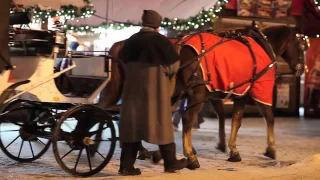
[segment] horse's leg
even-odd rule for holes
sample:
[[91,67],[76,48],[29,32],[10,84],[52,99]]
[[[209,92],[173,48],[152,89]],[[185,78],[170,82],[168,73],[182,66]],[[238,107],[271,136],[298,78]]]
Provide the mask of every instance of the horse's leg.
[[214,100],[210,99],[210,101],[217,116],[218,116],[219,124],[219,142],[216,148],[221,151],[224,152],[226,152],[226,148],[225,131],[225,118],[224,113],[223,104],[221,100]]
[[142,141],[139,148],[139,152],[138,159],[143,160],[147,159],[151,159],[151,155],[147,149],[143,147],[145,146],[142,145]]
[[268,146],[264,155],[272,159],[276,159],[276,151],[274,146],[275,146],[274,128],[274,115],[272,111],[272,107],[258,102],[256,102],[262,115],[265,119],[267,124],[267,142]]
[[238,99],[234,99],[234,102],[232,116],[231,135],[229,141],[228,146],[230,150],[230,156],[227,160],[233,162],[237,162],[241,161],[241,158],[239,153],[236,147],[236,140],[238,131],[241,125],[242,118],[244,109],[245,102],[245,98],[242,98]]
[[[188,168],[191,169],[195,169],[200,167],[200,165],[194,152],[195,151],[192,145],[192,135],[191,137],[192,129],[193,125],[195,121],[198,116],[198,114],[201,110],[204,104],[203,102],[200,103],[191,108],[186,110],[183,115],[182,119],[183,127],[183,146],[184,154],[188,159]],[[192,97],[188,99],[188,105],[191,105],[199,102],[202,99]]]

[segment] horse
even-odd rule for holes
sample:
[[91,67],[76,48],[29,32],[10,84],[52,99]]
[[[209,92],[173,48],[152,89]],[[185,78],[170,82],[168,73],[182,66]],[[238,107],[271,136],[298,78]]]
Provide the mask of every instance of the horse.
[[[241,161],[240,154],[236,147],[236,142],[237,134],[241,124],[245,104],[256,104],[267,123],[267,147],[264,155],[272,159],[276,159],[276,154],[274,132],[274,116],[272,110],[272,100],[268,103],[259,100],[258,92],[252,91],[256,89],[272,96],[273,88],[275,80],[275,75],[274,66],[276,57],[281,57],[288,63],[291,70],[297,77],[302,75],[304,71],[304,53],[308,46],[304,36],[300,33],[296,27],[282,26],[273,26],[262,29],[261,36],[253,36],[254,40],[240,36],[235,36],[228,38],[221,38],[217,34],[205,32],[195,33],[184,38],[178,43],[180,55],[181,66],[177,76],[176,85],[175,102],[182,96],[188,100],[188,104],[182,118],[183,128],[183,146],[184,154],[188,159],[188,169],[195,169],[201,167],[193,150],[191,135],[192,126],[203,106],[205,100],[209,99],[219,119],[219,137],[218,149],[224,152],[226,148],[224,127],[225,123],[222,99],[233,99],[234,102],[232,116],[231,135],[229,139],[228,146],[230,150],[228,161],[235,162]],[[224,84],[221,74],[226,75],[232,71],[227,68],[225,72],[215,69],[216,74],[211,74],[211,70],[203,69],[211,65],[214,68],[218,68],[213,64],[209,64],[219,56],[227,58],[232,51],[237,51],[236,48],[240,48],[243,51],[236,55],[241,60],[241,55],[249,55],[250,58],[244,61],[247,73],[239,73],[235,75],[239,77],[251,75],[250,79],[244,79],[243,83],[235,84]],[[213,88],[211,79],[218,80],[215,84],[222,83],[221,87],[225,88],[221,90]],[[224,52],[221,48],[226,47],[232,43],[237,44],[233,47]],[[215,65],[223,65],[219,62],[224,61],[228,62],[228,59],[220,59]],[[235,91],[242,86],[242,93],[238,95]],[[264,86],[268,89],[266,93],[261,90]],[[262,55],[264,65],[259,64]],[[261,47],[268,53],[263,54]],[[210,52],[217,53],[212,55],[210,57]],[[262,87],[255,87],[255,83]],[[252,67],[246,67],[249,63]],[[253,44],[256,49],[252,50]],[[243,86],[247,87],[244,90]],[[216,42],[212,41],[214,38]],[[255,53],[257,50],[259,54]],[[229,68],[236,68],[232,66]]]

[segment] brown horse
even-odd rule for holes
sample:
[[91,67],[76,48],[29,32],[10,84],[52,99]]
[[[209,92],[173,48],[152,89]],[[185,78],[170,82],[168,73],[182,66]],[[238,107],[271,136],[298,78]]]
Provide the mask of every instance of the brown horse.
[[[211,93],[204,83],[204,75],[198,60],[200,52],[197,53],[190,43],[182,43],[180,52],[181,68],[177,76],[176,97],[179,97],[179,93],[186,89],[188,91],[184,91],[184,95],[188,100],[188,106],[182,117],[183,127],[183,141],[184,155],[189,159],[189,169],[199,168],[200,166],[196,156],[192,149],[191,130],[194,122],[202,108],[205,100],[208,99],[211,103],[219,119],[219,131],[220,141],[218,145],[219,150],[225,151],[225,131],[224,127],[225,123],[223,105],[221,99],[226,98],[226,94],[219,92]],[[300,77],[304,71],[304,52],[306,49],[306,42],[299,33],[296,28],[285,26],[276,26],[263,29],[262,31],[267,37],[276,57],[282,57],[289,65],[293,73]],[[268,146],[264,155],[273,159],[275,159],[276,156],[274,132],[274,116],[272,110],[272,106],[264,103],[252,97],[251,90],[243,96],[237,96],[231,95],[229,98],[233,99],[234,103],[232,121],[231,135],[228,144],[230,151],[230,156],[228,160],[234,162],[241,161],[240,155],[236,147],[236,139],[238,131],[241,125],[241,121],[245,104],[256,104],[267,123],[267,140]],[[261,37],[255,36],[254,39],[261,45],[268,48],[264,50],[270,51],[267,46],[261,41]],[[252,71],[253,71],[254,67],[246,67]],[[256,79],[250,79],[253,84]],[[229,49],[229,52],[232,53],[233,49]],[[237,74],[237,76],[242,76],[242,74]],[[262,73],[260,77],[264,77]],[[198,35],[203,33],[200,33],[194,35]],[[269,58],[274,60],[276,58]],[[222,44],[218,46],[224,46]],[[270,64],[272,63],[270,59]]]

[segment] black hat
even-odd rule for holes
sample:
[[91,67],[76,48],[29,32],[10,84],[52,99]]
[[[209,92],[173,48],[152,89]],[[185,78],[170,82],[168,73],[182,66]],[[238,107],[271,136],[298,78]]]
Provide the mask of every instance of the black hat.
[[156,28],[160,27],[162,20],[162,16],[157,12],[153,10],[145,10],[143,11],[142,20],[142,25],[146,27]]

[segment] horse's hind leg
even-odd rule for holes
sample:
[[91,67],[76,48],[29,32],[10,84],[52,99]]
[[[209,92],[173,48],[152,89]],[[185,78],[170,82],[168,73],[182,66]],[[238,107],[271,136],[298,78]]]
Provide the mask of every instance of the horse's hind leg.
[[[198,115],[202,108],[204,103],[202,102],[190,108],[185,111],[182,118],[183,128],[183,146],[184,154],[188,159],[188,168],[191,169],[195,169],[200,167],[200,165],[194,152],[192,144],[192,135],[191,137],[192,129],[193,125]],[[197,98],[193,98],[193,97],[188,99],[188,105],[191,105],[199,102],[199,99]]]
[[228,146],[230,150],[230,156],[227,160],[233,162],[237,162],[241,161],[241,158],[239,153],[236,147],[236,140],[238,131],[241,125],[243,114],[245,102],[245,98],[240,98],[242,99],[234,99],[234,103],[232,115],[232,116],[231,135],[229,141]]
[[272,159],[276,159],[276,151],[274,146],[275,146],[274,126],[274,115],[272,111],[272,107],[258,102],[256,102],[262,115],[265,119],[267,124],[267,142],[268,146],[264,155]]
[[216,148],[221,151],[224,152],[226,152],[226,148],[225,131],[225,118],[224,113],[223,104],[221,100],[214,100],[210,99],[210,101],[217,116],[218,116],[219,124],[219,142]]
[[151,159],[151,155],[147,149],[143,147],[145,146],[142,145],[142,141],[139,148],[139,152],[138,159],[143,160],[147,159]]

